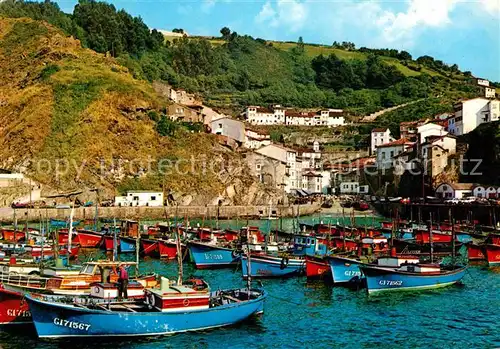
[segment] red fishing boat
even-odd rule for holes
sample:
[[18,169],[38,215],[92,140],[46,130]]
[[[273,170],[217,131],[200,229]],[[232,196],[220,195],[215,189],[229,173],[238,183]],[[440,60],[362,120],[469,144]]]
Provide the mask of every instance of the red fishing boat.
[[353,251],[357,249],[359,244],[355,241],[351,239],[345,239],[337,237],[332,239],[333,245],[333,247],[342,250],[349,251]]
[[26,235],[24,231],[22,231],[11,229],[0,229],[4,241],[13,241],[17,242],[25,239]]
[[[453,240],[451,234],[442,232],[436,232],[432,231],[432,237],[433,243],[449,243]],[[418,244],[426,244],[430,243],[430,232],[428,231],[424,231],[420,230],[415,233],[415,239]]]
[[486,257],[489,265],[492,266],[500,266],[500,245],[488,244],[486,244],[485,247],[486,253]]
[[78,230],[77,232],[78,242],[82,248],[95,248],[99,247],[102,242],[103,236],[102,234],[92,231],[82,230]]
[[500,245],[500,234],[492,233],[490,233],[487,240],[492,244],[495,245]]
[[[42,247],[40,246],[32,246],[31,249],[28,245],[28,249],[30,249],[31,256],[34,258],[41,258],[42,254]],[[52,246],[47,245],[43,247],[43,256],[46,257],[53,257],[54,255],[54,250]],[[75,245],[77,246],[72,246],[70,253],[70,259],[76,259],[78,256],[80,245]],[[63,256],[67,256],[68,252],[67,246],[65,245],[60,245],[59,255]]]
[[173,259],[175,259],[177,255],[177,250],[176,241],[174,240],[161,240],[161,239],[157,241],[157,243],[158,251],[160,255],[160,258]]
[[472,243],[468,243],[470,244],[467,244],[468,254],[469,261],[474,261],[483,260],[487,259],[484,253],[484,247],[480,245]]
[[[105,250],[108,251],[113,251],[114,249],[114,242],[115,240],[113,235],[103,235],[104,245]],[[116,240],[117,248],[120,246],[120,240],[117,236]]]
[[142,253],[143,251],[144,255],[151,256],[155,256],[159,254],[159,252],[158,241],[156,240],[145,239],[141,239],[142,249]]
[[27,324],[32,322],[31,315],[29,310],[28,303],[20,299],[19,293],[4,289],[2,285],[0,285],[0,325],[13,324]]
[[331,270],[328,262],[324,258],[316,256],[310,256],[306,255],[305,261],[306,267],[306,275],[308,279],[322,279],[326,280],[331,279]]

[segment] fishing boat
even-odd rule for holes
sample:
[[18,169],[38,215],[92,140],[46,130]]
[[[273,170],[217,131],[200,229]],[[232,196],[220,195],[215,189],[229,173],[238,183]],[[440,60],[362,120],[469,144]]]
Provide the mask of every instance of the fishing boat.
[[471,242],[467,244],[467,248],[468,256],[469,261],[477,261],[486,260],[486,258],[484,250],[485,250],[483,245],[480,245]]
[[[274,256],[262,254],[251,254],[251,272],[250,274],[252,278],[285,278],[303,274],[305,271],[305,258],[297,258],[285,256]],[[242,274],[244,278],[248,278],[247,255],[242,255]]]
[[484,248],[485,248],[486,253],[486,257],[489,266],[500,266],[500,245],[492,244],[486,244]]
[[[432,239],[433,243],[450,243],[452,240],[452,236],[450,233],[441,231],[433,231],[432,234]],[[419,230],[415,232],[415,239],[418,244],[429,244],[431,240],[431,236],[429,231],[427,231]]]
[[169,259],[175,259],[177,255],[177,249],[175,240],[171,239],[165,240],[167,239],[159,239],[158,242],[158,250],[160,257],[160,258]]
[[[368,264],[372,261],[366,257],[361,258],[340,256],[327,256],[326,259],[330,266],[333,284],[336,285],[340,285],[357,284],[363,281],[364,276],[360,268],[360,266]],[[415,264],[419,262],[419,257],[408,255],[397,255],[393,257],[381,257],[375,260],[376,265],[392,268],[396,268],[405,263],[411,264]]]
[[319,279],[323,280],[328,281],[332,279],[331,274],[331,270],[328,262],[324,256],[310,256],[306,255],[305,262],[306,276],[308,280],[312,280]]
[[[99,247],[102,242],[103,238],[103,234],[97,232],[86,230],[78,230],[73,234],[72,241],[73,243],[77,243],[83,248],[95,248]],[[68,230],[62,230],[58,232],[59,238],[59,244],[68,244]]]
[[237,265],[240,260],[240,255],[235,248],[222,246],[216,243],[209,243],[190,241],[192,242],[188,242],[188,246],[191,259],[194,263],[197,269],[217,268],[232,267]]
[[0,230],[2,238],[4,241],[17,242],[25,240],[26,236],[26,234],[24,231],[20,231],[15,229],[6,229],[4,228]]
[[362,264],[360,268],[366,278],[368,294],[386,291],[409,290],[416,290],[438,288],[445,287],[459,282],[465,274],[467,267],[454,267],[447,269],[435,264],[404,264],[397,268],[392,268]]
[[119,252],[122,253],[132,253],[136,252],[137,240],[137,239],[129,237],[128,237],[123,236],[119,237],[119,244],[118,242],[119,248]]
[[158,256],[159,254],[158,244],[158,240],[155,240],[142,238],[141,241],[142,249],[142,253],[147,256]]
[[[159,294],[153,291],[147,291],[154,295],[155,303],[143,302],[87,302],[75,302],[65,303],[61,300],[44,296],[30,295],[26,296],[37,333],[40,338],[85,337],[106,336],[110,337],[125,336],[149,336],[201,330],[231,325],[242,321],[253,315],[264,313],[264,302],[267,296],[265,291],[257,289],[236,289],[213,292],[207,296],[203,295],[201,304],[193,309],[188,309],[192,299],[191,295],[198,292],[185,286],[162,289]],[[172,296],[183,299],[179,306],[171,306],[167,299]],[[161,297],[161,302],[156,300]]]

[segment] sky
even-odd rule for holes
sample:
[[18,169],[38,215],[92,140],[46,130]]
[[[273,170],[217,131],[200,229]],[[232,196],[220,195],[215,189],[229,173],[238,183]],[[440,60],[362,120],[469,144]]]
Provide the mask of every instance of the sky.
[[[184,0],[107,0],[118,8],[122,8],[134,16],[140,16],[150,28],[169,30],[181,27],[191,35],[220,35],[220,29],[225,26],[236,32],[270,40],[297,41],[300,35],[306,43],[331,44],[335,41],[352,41],[357,47],[390,48],[409,51],[415,58],[422,55],[430,55],[449,64],[457,63],[462,71],[472,71],[474,76],[500,82],[500,0],[388,0],[384,1],[368,0]],[[64,12],[72,12],[76,0],[59,0],[58,4]]]

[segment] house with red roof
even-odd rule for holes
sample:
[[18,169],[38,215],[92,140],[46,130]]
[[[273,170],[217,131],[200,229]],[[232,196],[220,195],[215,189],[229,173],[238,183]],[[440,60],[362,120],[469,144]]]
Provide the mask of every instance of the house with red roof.
[[380,145],[376,147],[376,161],[378,170],[383,170],[393,168],[395,163],[395,157],[404,152],[410,147],[415,144],[404,138]]

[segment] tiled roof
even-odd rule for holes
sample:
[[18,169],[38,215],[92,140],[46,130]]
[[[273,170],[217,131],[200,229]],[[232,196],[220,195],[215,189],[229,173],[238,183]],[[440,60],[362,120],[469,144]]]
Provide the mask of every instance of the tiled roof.
[[389,147],[394,146],[398,146],[411,145],[414,143],[405,138],[400,138],[402,139],[395,140],[395,141],[384,144],[377,146],[377,148]]
[[388,129],[386,128],[375,128],[371,131],[374,132],[384,132]]

